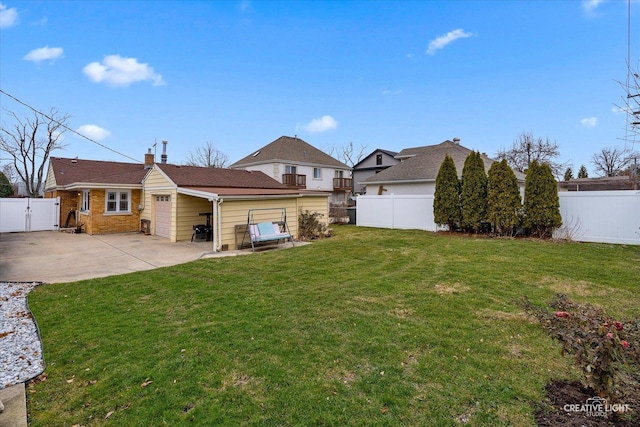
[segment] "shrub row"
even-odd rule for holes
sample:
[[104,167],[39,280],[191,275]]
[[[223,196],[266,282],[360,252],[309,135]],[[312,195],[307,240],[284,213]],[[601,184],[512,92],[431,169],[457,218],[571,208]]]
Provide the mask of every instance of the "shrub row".
[[450,231],[483,232],[512,236],[519,230],[542,238],[550,237],[555,229],[561,226],[562,221],[559,209],[559,199],[557,191],[557,185],[549,165],[532,162],[526,173],[523,205],[516,175],[504,159],[500,162],[494,162],[486,174],[483,160],[479,152],[472,151],[467,157],[464,164],[461,178],[459,180],[454,160],[447,154],[437,174],[434,201],[434,221],[441,226],[447,226]]

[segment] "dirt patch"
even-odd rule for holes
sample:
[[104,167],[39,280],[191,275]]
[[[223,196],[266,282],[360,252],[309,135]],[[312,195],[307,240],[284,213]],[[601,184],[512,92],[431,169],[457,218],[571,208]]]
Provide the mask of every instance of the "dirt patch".
[[568,294],[573,294],[579,296],[605,296],[608,291],[601,289],[597,289],[597,285],[592,282],[581,280],[577,281],[566,279],[560,279],[553,277],[545,277],[540,279],[539,285],[542,287],[548,288],[557,293]]
[[434,289],[438,294],[442,295],[455,294],[468,291],[470,290],[470,287],[461,284],[457,282],[452,283],[441,283],[434,285]]
[[525,312],[508,312],[496,310],[488,309],[481,309],[475,313],[480,317],[485,319],[509,321],[522,321],[530,323],[536,323],[529,318]]
[[535,417],[538,427],[558,427],[562,426],[577,427],[627,427],[638,426],[640,422],[637,411],[640,406],[640,395],[627,396],[618,402],[603,402],[611,408],[616,404],[626,404],[631,412],[624,413],[611,411],[601,413],[593,408],[597,408],[588,404],[598,404],[594,392],[586,388],[578,381],[557,380],[545,386],[548,401],[535,410]]

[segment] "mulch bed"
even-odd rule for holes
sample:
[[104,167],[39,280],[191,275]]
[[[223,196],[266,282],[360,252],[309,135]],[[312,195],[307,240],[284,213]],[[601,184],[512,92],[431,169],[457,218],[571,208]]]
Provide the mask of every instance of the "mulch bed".
[[640,425],[639,413],[640,407],[640,388],[620,398],[617,402],[608,402],[609,406],[613,403],[623,403],[628,405],[631,412],[624,414],[613,412],[609,413],[605,416],[596,416],[585,411],[568,411],[564,410],[565,405],[586,404],[587,400],[592,398],[596,395],[592,390],[585,388],[579,381],[568,381],[560,380],[550,383],[546,387],[548,402],[536,409],[535,414],[536,423],[540,427],[554,427],[558,426],[579,427],[631,427]]

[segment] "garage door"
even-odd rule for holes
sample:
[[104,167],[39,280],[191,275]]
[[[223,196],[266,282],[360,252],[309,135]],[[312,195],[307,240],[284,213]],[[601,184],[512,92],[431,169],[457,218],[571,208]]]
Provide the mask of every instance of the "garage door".
[[155,196],[155,235],[162,237],[170,238],[171,224],[171,205],[170,196],[166,195]]

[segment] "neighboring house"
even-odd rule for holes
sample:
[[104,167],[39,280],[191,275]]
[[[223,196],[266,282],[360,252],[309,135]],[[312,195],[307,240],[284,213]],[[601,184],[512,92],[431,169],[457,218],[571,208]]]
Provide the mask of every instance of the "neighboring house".
[[[453,158],[459,178],[461,176],[465,160],[472,151],[460,145],[458,137],[452,141],[448,140],[436,145],[410,148],[404,149],[394,157],[402,161],[401,162],[384,170],[379,173],[364,180],[356,185],[367,185],[367,195],[386,195],[390,194],[403,195],[433,195],[435,191],[435,181],[444,158],[448,154]],[[481,154],[487,173],[494,160],[485,155]],[[522,191],[524,187],[524,174],[515,171]]]
[[229,168],[260,171],[280,182],[290,189],[302,190],[306,189],[326,192],[330,194],[330,204],[346,204],[352,188],[352,183],[349,166],[339,161],[297,137],[282,136],[269,144],[256,150],[247,156],[232,164]]
[[353,193],[356,194],[364,194],[366,191],[366,185],[361,184],[368,178],[400,162],[400,160],[395,157],[398,153],[393,151],[385,150],[378,148],[368,155],[355,165],[354,164],[352,174],[354,186]]
[[[100,234],[124,232],[137,232],[144,229],[152,234],[168,238],[173,242],[192,239],[195,225],[206,223],[207,217],[213,228],[214,249],[218,250],[226,246],[235,249],[238,227],[247,224],[247,215],[250,209],[286,208],[288,224],[292,234],[297,238],[297,220],[300,210],[318,212],[328,218],[328,194],[321,192],[303,192],[289,188],[260,172],[154,163],[153,154],[146,154],[144,164],[136,164],[60,158],[51,158],[45,186],[45,197],[61,197],[61,227],[72,217],[71,210],[78,216],[77,220],[88,234]],[[258,217],[262,220],[280,220],[279,211],[264,210]]]
[[614,177],[588,178],[579,178],[568,181],[559,182],[558,187],[559,191],[603,191],[626,190],[636,190],[640,189],[640,178],[631,176],[616,176]]

